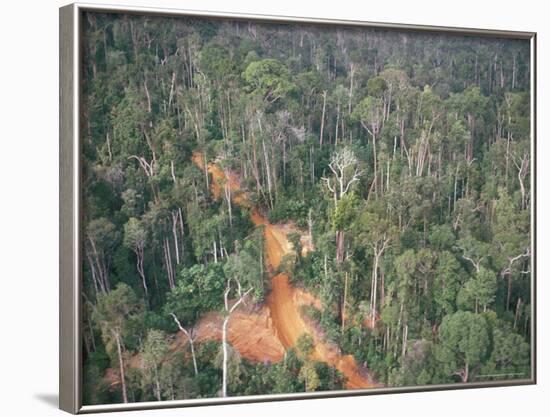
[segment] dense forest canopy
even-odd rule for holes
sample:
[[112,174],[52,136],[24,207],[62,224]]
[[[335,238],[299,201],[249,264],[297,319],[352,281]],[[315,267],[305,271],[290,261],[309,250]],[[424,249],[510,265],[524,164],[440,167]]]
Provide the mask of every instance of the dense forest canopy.
[[[82,146],[83,150],[83,310],[84,400],[87,404],[316,391],[372,386],[399,386],[530,378],[531,302],[530,51],[528,41],[363,28],[193,18],[84,13],[83,24]],[[282,337],[283,317],[275,317],[274,290],[284,277],[291,304],[299,296],[312,302],[297,307],[308,330],[296,340]],[[274,350],[246,346],[255,328],[239,333],[237,329],[259,321],[262,316]],[[293,249],[275,258],[270,243],[277,231]]]

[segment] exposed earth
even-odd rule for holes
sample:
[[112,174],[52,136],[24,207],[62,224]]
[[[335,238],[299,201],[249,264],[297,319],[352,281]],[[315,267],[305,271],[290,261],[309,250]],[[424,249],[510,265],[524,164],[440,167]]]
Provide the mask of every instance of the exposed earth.
[[[284,256],[293,252],[292,245],[287,237],[289,233],[300,232],[303,254],[313,249],[310,235],[290,224],[272,224],[256,209],[252,209],[251,220],[255,225],[264,227],[265,241],[267,257],[266,261],[268,269],[272,272],[272,289],[267,299],[266,304],[255,310],[245,307],[234,313],[230,320],[229,329],[229,342],[245,358],[252,361],[267,361],[276,362],[282,359],[285,349],[294,346],[301,334],[306,333],[311,335],[315,343],[313,359],[327,363],[342,372],[347,379],[347,388],[352,389],[373,387],[379,385],[370,378],[368,369],[358,366],[352,355],[340,355],[338,348],[322,341],[320,332],[304,320],[300,312],[302,305],[312,305],[321,310],[321,302],[312,295],[301,289],[293,287],[290,283],[288,275],[283,273],[275,274]],[[221,169],[217,164],[209,163],[207,169],[211,176],[210,189],[215,198],[221,198],[227,186],[231,191],[232,201],[243,207],[251,208],[251,204],[241,189],[238,175],[233,172]],[[198,340],[211,338],[221,340],[221,317],[216,313],[209,313],[202,318],[198,325]],[[196,152],[192,159],[200,168],[204,169],[204,156]]]

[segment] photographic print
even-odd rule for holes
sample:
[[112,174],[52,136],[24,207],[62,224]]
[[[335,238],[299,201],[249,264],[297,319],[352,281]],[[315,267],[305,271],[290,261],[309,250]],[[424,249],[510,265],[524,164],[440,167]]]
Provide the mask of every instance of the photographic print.
[[344,394],[522,383],[533,383],[533,217],[532,44],[530,38],[383,27],[196,15],[165,15],[118,11],[83,10],[80,19],[80,110],[79,115],[81,215],[80,234],[80,295],[81,396],[83,406],[183,400],[290,398],[294,395]]

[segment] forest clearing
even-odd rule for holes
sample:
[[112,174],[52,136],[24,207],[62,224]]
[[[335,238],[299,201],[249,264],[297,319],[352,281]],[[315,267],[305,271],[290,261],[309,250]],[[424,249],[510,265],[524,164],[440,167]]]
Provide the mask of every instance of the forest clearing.
[[[367,369],[360,369],[351,355],[342,356],[337,353],[335,347],[331,347],[321,341],[314,330],[310,330],[300,315],[300,307],[304,305],[315,305],[316,309],[321,309],[321,302],[310,295],[291,286],[288,276],[284,273],[273,274],[271,292],[267,300],[267,306],[269,310],[269,324],[273,323],[275,334],[285,348],[290,348],[296,345],[299,337],[303,334],[311,334],[314,341],[313,356],[315,360],[325,362],[339,370],[347,379],[346,386],[350,389],[374,387],[375,383],[369,380]],[[274,225],[270,223],[266,217],[261,215],[256,208],[252,210],[251,218],[255,226],[264,226],[267,265],[272,274],[277,271],[283,257],[293,251],[292,245],[287,238],[287,234],[291,232],[299,232],[302,245],[302,251],[304,255],[312,249],[311,238],[291,225],[280,224]],[[250,327],[246,315],[241,315],[231,318],[229,339],[233,346],[246,358],[256,360],[264,355],[263,346],[249,339],[247,335],[257,335],[257,327]],[[246,208],[250,208],[250,202],[242,195],[237,174],[231,172],[228,176],[214,164],[210,163],[207,168],[212,177],[211,189],[213,194],[219,198],[224,187],[228,187],[238,196],[237,203]],[[204,170],[203,158],[202,154],[195,154],[192,159],[200,168]],[[264,357],[272,361],[274,357]],[[247,324],[241,325],[242,320]],[[237,331],[239,327],[243,332]],[[281,360],[280,356],[275,361]],[[240,350],[239,345],[244,346]]]

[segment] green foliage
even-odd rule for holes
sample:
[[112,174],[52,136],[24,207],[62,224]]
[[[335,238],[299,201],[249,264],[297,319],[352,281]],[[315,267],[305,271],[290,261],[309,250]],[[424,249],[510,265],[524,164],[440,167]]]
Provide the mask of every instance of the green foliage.
[[283,196],[277,199],[273,208],[269,211],[268,218],[270,222],[277,223],[291,220],[296,222],[300,227],[304,227],[307,223],[308,205],[301,200],[295,200],[292,196]]
[[262,302],[268,287],[268,282],[266,282],[265,264],[264,243],[262,229],[258,229],[245,239],[242,245],[237,247],[236,253],[230,255],[223,267],[225,276],[234,278],[238,280],[244,288],[254,288],[253,295],[255,302]]
[[493,349],[491,355],[485,365],[481,369],[480,373],[484,375],[490,375],[490,378],[499,379],[529,378],[530,374],[530,348],[528,343],[507,324],[501,321],[498,321],[493,325],[492,338]]
[[[82,128],[83,241],[84,345],[85,351],[83,396],[86,403],[121,402],[123,393],[106,385],[105,373],[119,369],[118,339],[130,401],[212,398],[220,395],[219,342],[202,340],[195,345],[199,372],[196,377],[188,351],[166,351],[177,329],[169,313],[174,313],[189,330],[207,313],[221,311],[228,278],[237,279],[244,288],[253,287],[252,299],[260,308],[270,296],[272,271],[268,269],[264,226],[252,223],[265,215],[282,233],[297,225],[301,233],[288,233],[281,247],[294,247],[299,254],[285,253],[279,269],[287,273],[292,284],[316,295],[323,308],[303,307],[311,331],[344,354],[350,354],[384,385],[397,386],[526,377],[529,373],[531,306],[530,52],[528,41],[467,37],[451,37],[310,26],[296,32],[284,25],[90,13],[83,19]],[[342,389],[346,378],[332,367],[312,359],[313,340],[304,338],[277,363],[252,363],[232,348],[230,395],[252,395]],[[312,236],[310,251],[302,256],[300,235]],[[135,367],[132,357],[139,352],[143,367]],[[216,167],[232,180],[225,185]]]
[[133,339],[136,335],[132,333],[133,327],[141,320],[144,309],[143,301],[138,299],[134,291],[127,285],[123,283],[119,283],[115,289],[108,293],[99,295],[96,308],[93,313],[93,320],[100,327],[103,339],[109,354],[114,353],[113,338],[113,332],[129,340]]
[[[144,387],[150,386],[157,400],[162,400],[161,379],[161,370],[163,367],[163,363],[169,349],[163,332],[158,330],[149,330],[140,351],[142,364],[142,369],[144,376],[141,381]],[[162,376],[166,376],[163,372]]]
[[484,311],[494,302],[496,294],[497,284],[496,276],[494,272],[483,267],[481,267],[474,277],[467,281],[459,293],[458,303],[465,309],[472,309],[477,312],[480,307],[482,307]]
[[166,315],[173,312],[184,325],[189,325],[194,323],[200,315],[207,311],[220,309],[223,302],[223,295],[226,285],[226,281],[222,264],[209,263],[207,266],[201,264],[195,265],[189,268],[184,268],[179,272],[175,287],[167,296],[165,307]]
[[445,374],[449,376],[458,375],[465,382],[472,380],[472,377],[477,368],[486,360],[489,354],[490,342],[489,327],[485,318],[478,314],[460,311],[444,318],[439,332],[440,342],[436,348],[436,358],[438,362],[442,367]]
[[314,348],[314,341],[311,335],[307,333],[301,334],[296,343],[297,352],[303,359],[307,360],[311,354]]
[[332,218],[334,230],[345,230],[349,228],[353,222],[358,216],[358,208],[359,202],[357,197],[354,193],[350,193],[343,196],[338,203],[338,205],[335,210]]
[[299,380],[303,382],[305,389],[303,389],[307,392],[315,391],[319,386],[321,382],[314,363],[310,362],[306,362],[302,367],[298,376]]
[[291,91],[294,87],[290,80],[290,75],[288,69],[279,61],[275,59],[263,59],[265,60],[255,61],[250,63],[242,75],[251,92],[259,95],[265,100],[269,102],[273,102],[283,97]]

